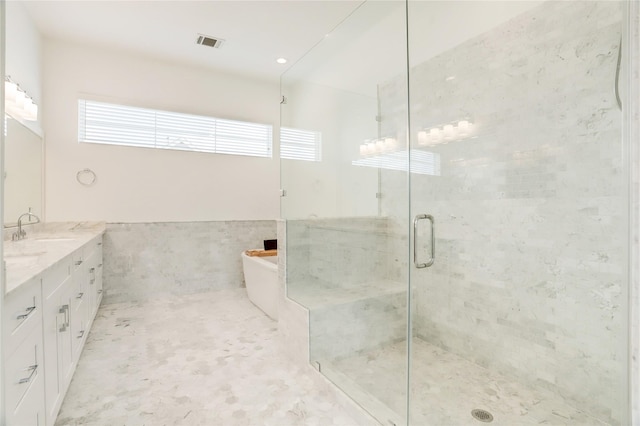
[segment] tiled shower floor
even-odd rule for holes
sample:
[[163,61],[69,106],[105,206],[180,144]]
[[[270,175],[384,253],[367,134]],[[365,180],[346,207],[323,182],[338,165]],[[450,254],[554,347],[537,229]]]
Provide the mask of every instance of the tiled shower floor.
[[326,381],[310,369],[300,368],[290,363],[277,342],[277,325],[249,302],[244,289],[218,291],[187,296],[177,296],[145,303],[120,303],[100,307],[57,421],[57,425],[201,425],[213,426],[244,425],[338,425],[351,426],[356,424],[327,389]]
[[[541,390],[535,391],[419,339],[415,339],[412,345],[413,358],[411,371],[412,385],[411,425],[484,425],[470,416],[471,409],[479,408],[491,412],[494,417],[492,425],[512,426],[537,424],[558,425],[606,425],[564,403],[559,396]],[[401,342],[370,352],[332,362],[321,361],[322,371],[326,376],[349,394],[358,395],[358,401],[384,424],[391,422],[399,425],[404,423],[402,413],[406,412],[406,385],[405,381],[406,355],[406,342]]]

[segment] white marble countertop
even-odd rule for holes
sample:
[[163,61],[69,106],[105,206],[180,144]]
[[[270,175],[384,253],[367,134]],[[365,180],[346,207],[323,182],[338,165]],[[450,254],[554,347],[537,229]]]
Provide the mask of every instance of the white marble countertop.
[[32,230],[25,226],[27,237],[19,241],[4,240],[4,260],[6,265],[5,284],[5,294],[8,294],[26,282],[46,271],[93,239],[105,233],[106,226],[105,222],[66,222],[62,223],[45,223]]

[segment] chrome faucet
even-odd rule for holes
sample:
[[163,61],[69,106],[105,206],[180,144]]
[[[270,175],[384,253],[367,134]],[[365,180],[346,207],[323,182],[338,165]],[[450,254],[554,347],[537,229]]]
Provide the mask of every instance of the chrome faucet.
[[12,241],[17,241],[26,238],[26,231],[22,229],[22,221],[23,217],[27,216],[35,218],[37,221],[34,223],[38,223],[40,222],[40,218],[36,215],[30,212],[29,212],[22,214],[19,218],[17,224],[18,228],[16,232],[12,234]]

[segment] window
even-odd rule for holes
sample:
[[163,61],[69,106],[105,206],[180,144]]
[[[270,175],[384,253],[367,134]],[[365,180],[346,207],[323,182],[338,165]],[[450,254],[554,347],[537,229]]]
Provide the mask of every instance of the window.
[[78,142],[117,145],[240,155],[272,158],[272,126],[268,125],[156,110],[119,105],[87,100],[78,100]]
[[321,133],[312,131],[282,127],[280,130],[280,157],[284,159],[288,159],[312,161],[321,161]]

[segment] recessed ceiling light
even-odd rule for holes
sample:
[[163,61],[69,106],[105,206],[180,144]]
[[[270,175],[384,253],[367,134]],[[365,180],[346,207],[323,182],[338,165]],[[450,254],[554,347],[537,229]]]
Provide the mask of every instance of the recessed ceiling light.
[[285,58],[279,57],[281,58],[276,59],[276,62],[279,64],[283,64],[287,63],[287,59]]

